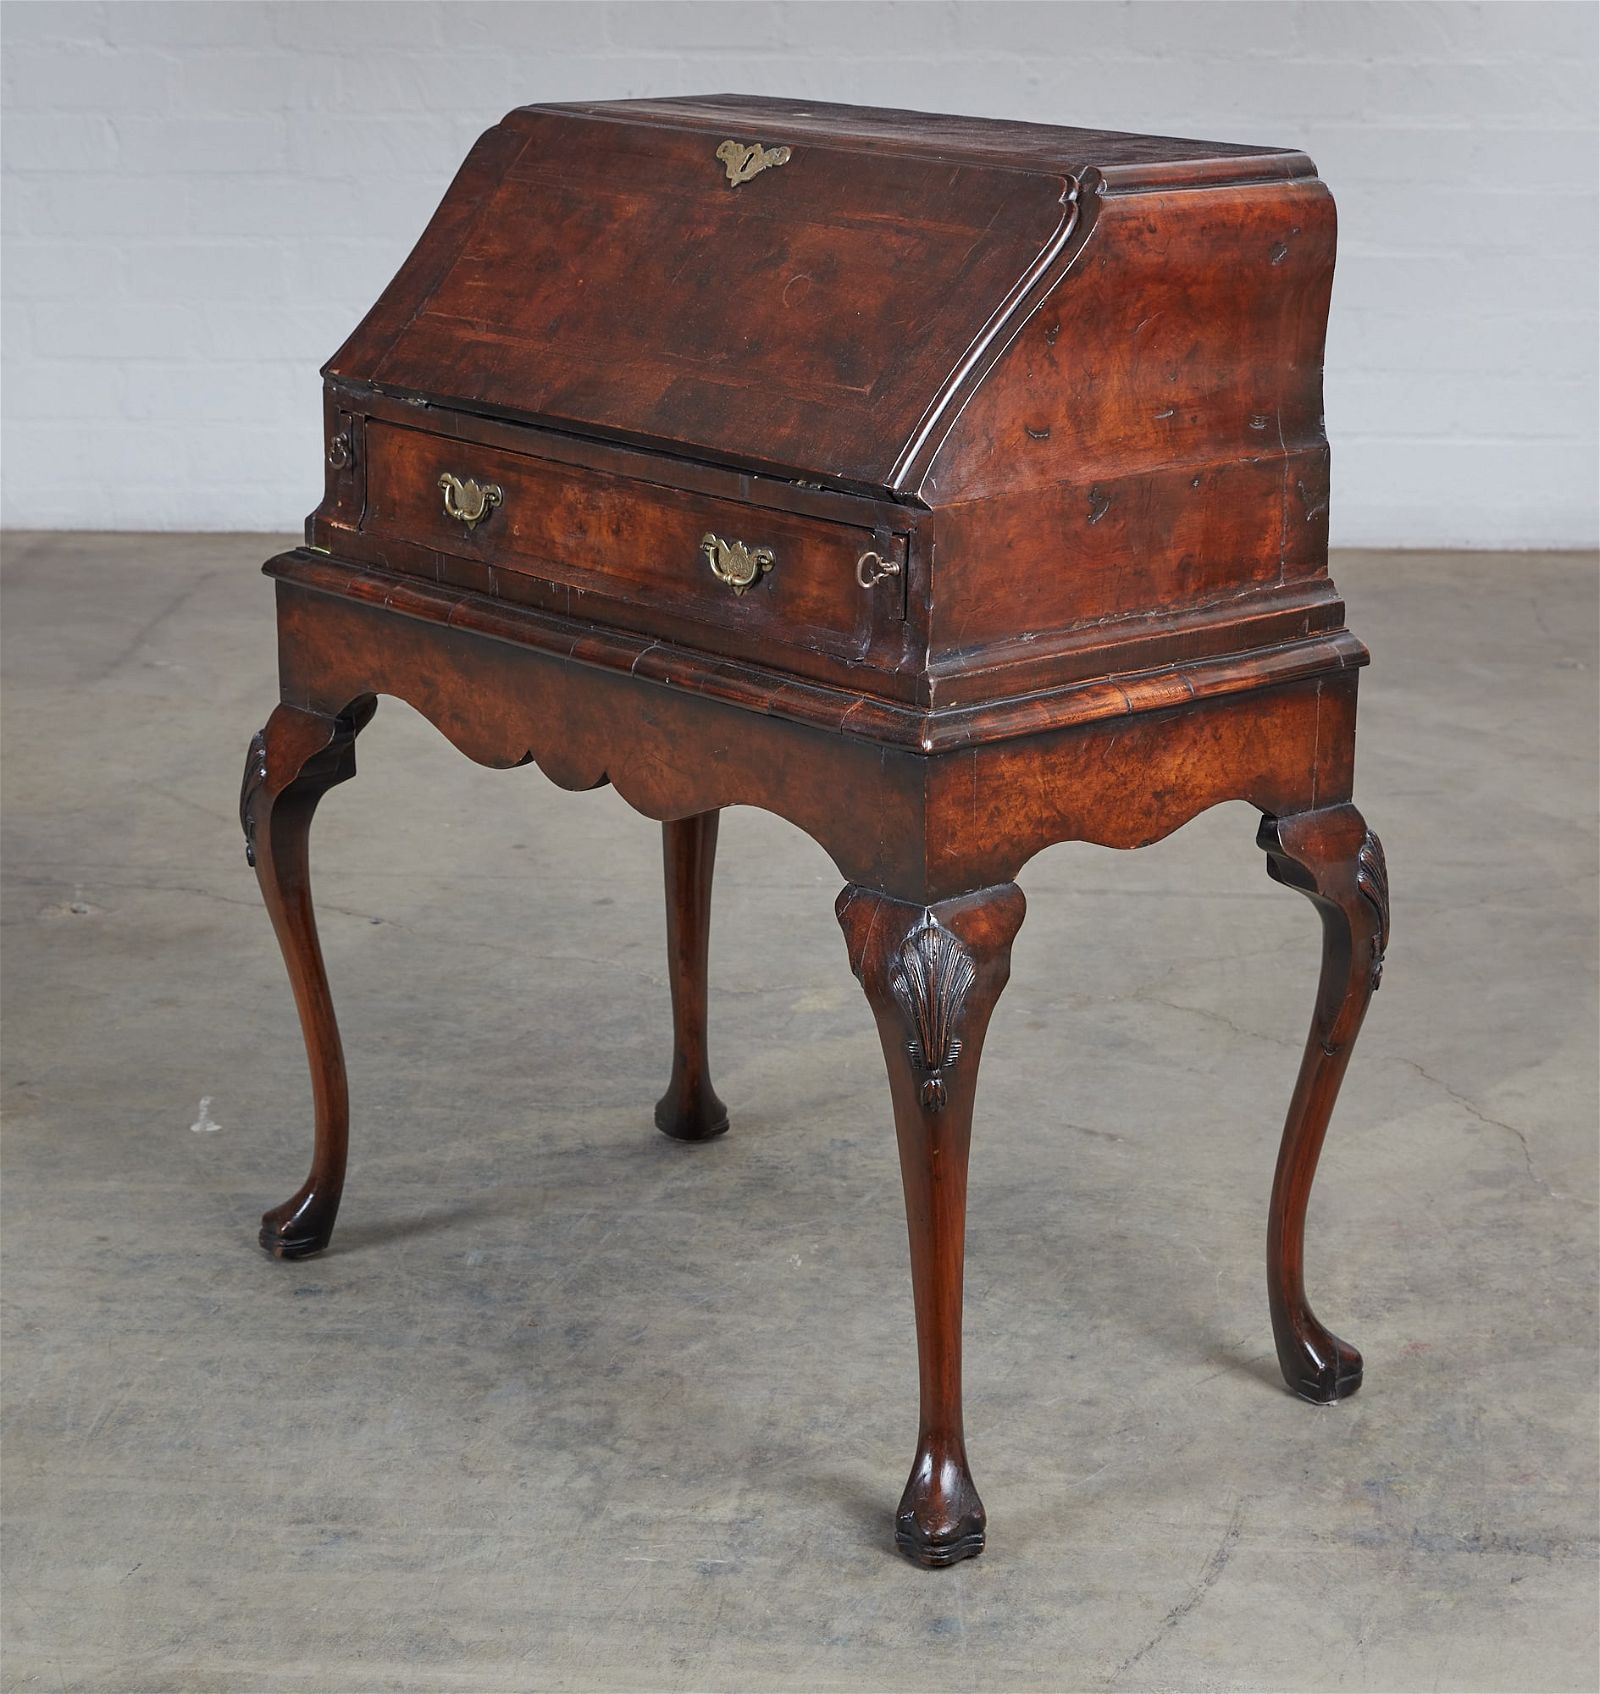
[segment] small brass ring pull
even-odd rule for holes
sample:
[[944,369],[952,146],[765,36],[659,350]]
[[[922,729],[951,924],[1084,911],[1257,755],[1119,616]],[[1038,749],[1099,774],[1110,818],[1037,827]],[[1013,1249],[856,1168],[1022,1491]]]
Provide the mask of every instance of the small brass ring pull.
[[775,567],[776,561],[773,549],[762,546],[752,547],[741,541],[725,541],[709,532],[703,538],[699,548],[706,556],[713,575],[732,589],[736,596],[742,596],[762,575]]
[[902,567],[898,561],[883,558],[878,552],[870,550],[861,554],[856,563],[856,578],[862,589],[869,589],[886,578],[900,575]]
[[437,481],[443,493],[444,510],[450,518],[460,521],[470,530],[485,519],[490,512],[502,504],[503,492],[499,486],[491,483],[482,485],[471,479],[463,480],[446,471]]

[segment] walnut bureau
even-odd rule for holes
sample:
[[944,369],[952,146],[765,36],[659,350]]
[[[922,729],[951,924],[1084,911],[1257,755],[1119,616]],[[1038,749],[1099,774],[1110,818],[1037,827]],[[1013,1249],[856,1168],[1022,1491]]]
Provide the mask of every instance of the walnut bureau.
[[1334,251],[1334,204],[1300,152],[725,95],[517,109],[480,138],[399,274],[324,372],[326,491],[300,547],[274,559],[282,699],[250,748],[240,808],[250,857],[289,969],[314,1079],[315,1143],[308,1181],[262,1221],[261,1244],[286,1259],[327,1246],[344,1184],[348,1107],[343,1057],[311,910],[307,831],[322,793],[354,773],[353,744],[381,694],[404,699],[483,765],[537,764],[571,790],[607,784],[663,827],[674,1054],[657,1127],[692,1142],[728,1127],[706,1063],[707,933],[719,809],[766,807],[814,836],[846,879],[836,911],[883,1046],[903,1174],[920,1365],[919,1440],[893,1532],[910,1558],[943,1566],[982,1550],[986,1520],[963,1445],[960,1357],[967,1149],[980,1056],[1025,905],[1014,880],[1033,853],[1062,840],[1136,849],[1228,799],[1257,807],[1269,875],[1311,897],[1322,919],[1322,978],[1271,1193],[1267,1238],[1269,1308],[1284,1378],[1306,1400],[1334,1402],[1360,1386],[1361,1357],[1313,1316],[1301,1277],[1306,1201],[1335,1097],[1381,966],[1390,923],[1383,852],[1351,802],[1358,669],[1367,661],[1327,573],[1328,452],[1322,425],[1322,360]]

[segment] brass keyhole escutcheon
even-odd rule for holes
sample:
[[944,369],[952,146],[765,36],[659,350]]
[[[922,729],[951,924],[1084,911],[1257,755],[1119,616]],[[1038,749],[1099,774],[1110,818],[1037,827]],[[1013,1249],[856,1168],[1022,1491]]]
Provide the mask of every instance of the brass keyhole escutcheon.
[[444,510],[449,517],[462,523],[470,530],[484,520],[490,512],[502,504],[503,492],[499,486],[491,483],[481,484],[472,479],[460,479],[446,471],[438,480],[438,485],[443,492]]
[[732,589],[736,596],[741,596],[764,574],[774,568],[776,561],[772,548],[762,546],[753,547],[741,541],[726,541],[709,532],[702,538],[701,550],[706,556],[713,575]]
[[722,142],[716,150],[716,158],[723,163],[729,185],[736,188],[764,171],[787,163],[791,157],[791,149],[787,146],[765,147],[759,143],[747,144],[731,139]]

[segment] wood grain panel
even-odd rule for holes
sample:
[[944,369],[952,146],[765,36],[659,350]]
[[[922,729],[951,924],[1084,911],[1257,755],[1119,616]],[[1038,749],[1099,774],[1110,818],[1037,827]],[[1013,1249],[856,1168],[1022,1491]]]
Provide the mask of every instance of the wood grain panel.
[[396,387],[742,465],[785,467],[853,487],[885,487],[897,453],[955,362],[1067,219],[1065,178],[822,143],[797,144],[788,163],[732,188],[715,153],[726,132],[630,125],[538,109],[513,115],[523,144],[405,328],[374,367],[338,371]]
[[[817,647],[852,657],[864,656],[872,640],[875,594],[856,582],[856,560],[874,545],[874,532],[773,511],[540,460],[382,422],[366,429],[367,470],[364,534],[428,548],[492,569],[502,578],[525,576],[626,601],[634,609],[656,610],[795,647]],[[707,533],[772,548],[776,563],[740,596],[714,576],[701,544]],[[444,472],[501,487],[504,501],[481,523],[471,529],[446,514],[439,479]],[[903,545],[878,535],[877,547],[903,560]]]

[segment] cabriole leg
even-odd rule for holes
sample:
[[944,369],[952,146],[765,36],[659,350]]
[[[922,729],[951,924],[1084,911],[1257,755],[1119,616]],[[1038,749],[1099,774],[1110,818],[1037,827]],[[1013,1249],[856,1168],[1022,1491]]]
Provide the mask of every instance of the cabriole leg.
[[972,1107],[979,1061],[990,1014],[1009,976],[1010,948],[1025,911],[1021,890],[1005,884],[929,907],[908,904],[853,885],[845,887],[836,906],[852,965],[876,1017],[890,1081],[907,1212],[919,1357],[920,1425],[915,1461],[895,1518],[895,1544],[913,1561],[930,1566],[945,1566],[983,1551],[986,1515],[972,1479],[964,1444],[961,1389],[961,1340],[966,1190]]
[[1388,883],[1382,846],[1353,806],[1344,805],[1289,817],[1264,819],[1258,837],[1274,880],[1305,893],[1318,908],[1324,930],[1321,975],[1310,1034],[1287,1117],[1272,1191],[1268,1235],[1268,1291],[1277,1352],[1287,1385],[1308,1402],[1327,1403],[1352,1395],[1362,1384],[1360,1352],[1329,1332],[1316,1318],[1306,1298],[1303,1275],[1305,1214],[1319,1155],[1352,1048],[1372,994],[1380,980],[1389,933]]
[[708,1069],[707,1046],[708,955],[712,883],[719,821],[717,810],[663,823],[668,959],[674,1030],[673,1065],[668,1089],[655,1108],[655,1124],[665,1135],[684,1141],[703,1141],[728,1130],[728,1111],[711,1086]]
[[299,1259],[328,1246],[344,1183],[348,1126],[348,1094],[343,1055],[316,928],[309,881],[309,829],[317,804],[327,789],[355,774],[354,739],[371,716],[376,703],[368,698],[337,719],[281,704],[250,745],[240,802],[247,857],[254,869],[286,963],[298,1011],[312,1079],[315,1131],[312,1167],[306,1182],[291,1199],[263,1215],[260,1245],[275,1257]]

